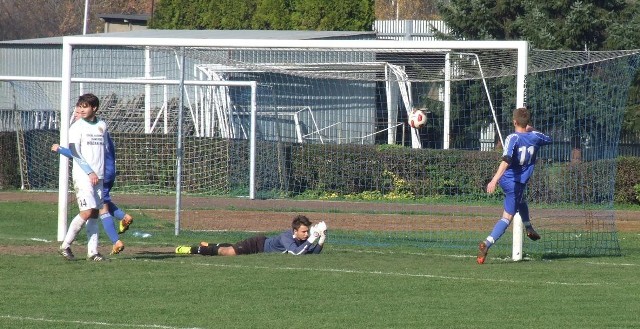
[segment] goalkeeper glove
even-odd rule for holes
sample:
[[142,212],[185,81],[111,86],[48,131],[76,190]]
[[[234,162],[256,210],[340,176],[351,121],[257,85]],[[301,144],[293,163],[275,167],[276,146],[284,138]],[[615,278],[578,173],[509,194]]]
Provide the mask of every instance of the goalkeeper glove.
[[318,224],[318,228],[320,232],[320,237],[318,241],[319,246],[320,245],[323,245],[327,237],[327,227],[325,222],[323,221]]
[[316,230],[321,233],[327,229],[326,223],[323,221],[322,221],[316,224]]
[[312,244],[319,238],[320,234],[320,233],[317,229],[317,225],[312,225],[309,231],[309,236],[307,240],[308,242]]

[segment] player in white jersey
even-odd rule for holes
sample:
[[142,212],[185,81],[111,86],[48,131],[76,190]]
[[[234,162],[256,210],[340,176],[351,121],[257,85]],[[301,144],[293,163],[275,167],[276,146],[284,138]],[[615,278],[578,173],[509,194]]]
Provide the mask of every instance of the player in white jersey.
[[[71,222],[60,249],[60,253],[67,261],[76,259],[71,251],[70,246],[85,223],[88,241],[87,248],[87,259],[93,261],[102,261],[106,259],[98,251],[98,226],[99,210],[103,205],[102,195],[104,166],[104,135],[107,131],[105,122],[95,117],[99,107],[99,100],[94,94],[84,94],[77,99],[76,110],[80,118],[73,123],[69,130],[69,147],[74,159],[72,174],[77,203],[80,211]],[[51,150],[57,152],[58,145],[54,144]]]
[[[116,174],[115,145],[107,131],[104,135],[105,154],[104,157],[104,171],[102,197],[103,201],[103,207],[99,213],[101,221],[107,235],[113,244],[112,250],[111,254],[117,254],[124,250],[124,243],[120,239],[120,235],[128,230],[133,220],[132,216],[126,213],[115,204],[111,199],[110,192],[115,182]],[[54,144],[52,151],[56,152],[70,159],[74,159],[70,149]],[[71,125],[77,120],[81,118],[78,112],[75,110],[71,121]],[[115,223],[114,218],[118,219],[117,224]]]

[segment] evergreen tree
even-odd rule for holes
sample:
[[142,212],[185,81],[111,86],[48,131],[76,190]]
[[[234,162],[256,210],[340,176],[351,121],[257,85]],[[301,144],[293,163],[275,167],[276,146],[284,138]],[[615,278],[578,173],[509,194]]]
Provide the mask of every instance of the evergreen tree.
[[[636,0],[610,0],[606,1],[596,0],[554,0],[542,1],[520,0],[438,0],[438,7],[443,19],[452,30],[455,37],[471,40],[527,40],[533,48],[556,50],[607,50],[640,48],[640,3]],[[623,132],[629,134],[636,134],[640,132],[640,81],[640,72],[636,72],[636,78],[630,89],[628,104],[623,125]]]
[[315,30],[338,31],[352,30],[359,31],[370,30],[374,19],[374,0],[223,0],[212,1],[208,0],[163,0],[158,3],[154,16],[149,25],[151,28],[164,29],[261,29],[288,30]]
[[534,48],[561,50],[601,50],[605,48],[622,46],[611,44],[610,38],[620,37],[614,33],[622,33],[616,28],[616,23],[624,24],[621,15],[637,5],[636,1],[614,0],[605,1],[595,0],[570,1],[562,0],[539,1],[521,0],[504,1],[498,0],[478,0],[474,1],[462,0],[439,0],[438,7],[441,15],[456,36],[468,39],[527,40]]
[[289,1],[285,0],[258,0],[252,22],[251,23],[251,28],[261,30],[287,30],[291,29],[291,26]]

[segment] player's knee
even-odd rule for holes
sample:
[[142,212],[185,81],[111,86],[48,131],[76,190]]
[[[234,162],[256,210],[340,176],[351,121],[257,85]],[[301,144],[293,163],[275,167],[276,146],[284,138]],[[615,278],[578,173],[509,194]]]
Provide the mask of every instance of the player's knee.
[[97,215],[98,215],[97,211],[95,212],[94,213],[94,209],[90,209],[86,210],[83,210],[79,212],[79,217],[86,221],[91,218],[98,217]]
[[218,252],[219,255],[226,256],[235,256],[236,254],[235,249],[232,247],[219,247]]

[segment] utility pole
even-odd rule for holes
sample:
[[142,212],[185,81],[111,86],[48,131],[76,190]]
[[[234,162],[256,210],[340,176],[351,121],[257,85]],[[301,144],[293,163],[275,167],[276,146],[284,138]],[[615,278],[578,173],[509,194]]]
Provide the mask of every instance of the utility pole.
[[399,20],[399,4],[400,0],[395,0],[395,9],[396,17],[396,21]]
[[89,4],[89,0],[85,0],[84,16],[83,31],[83,35],[85,35],[87,34],[88,22]]

